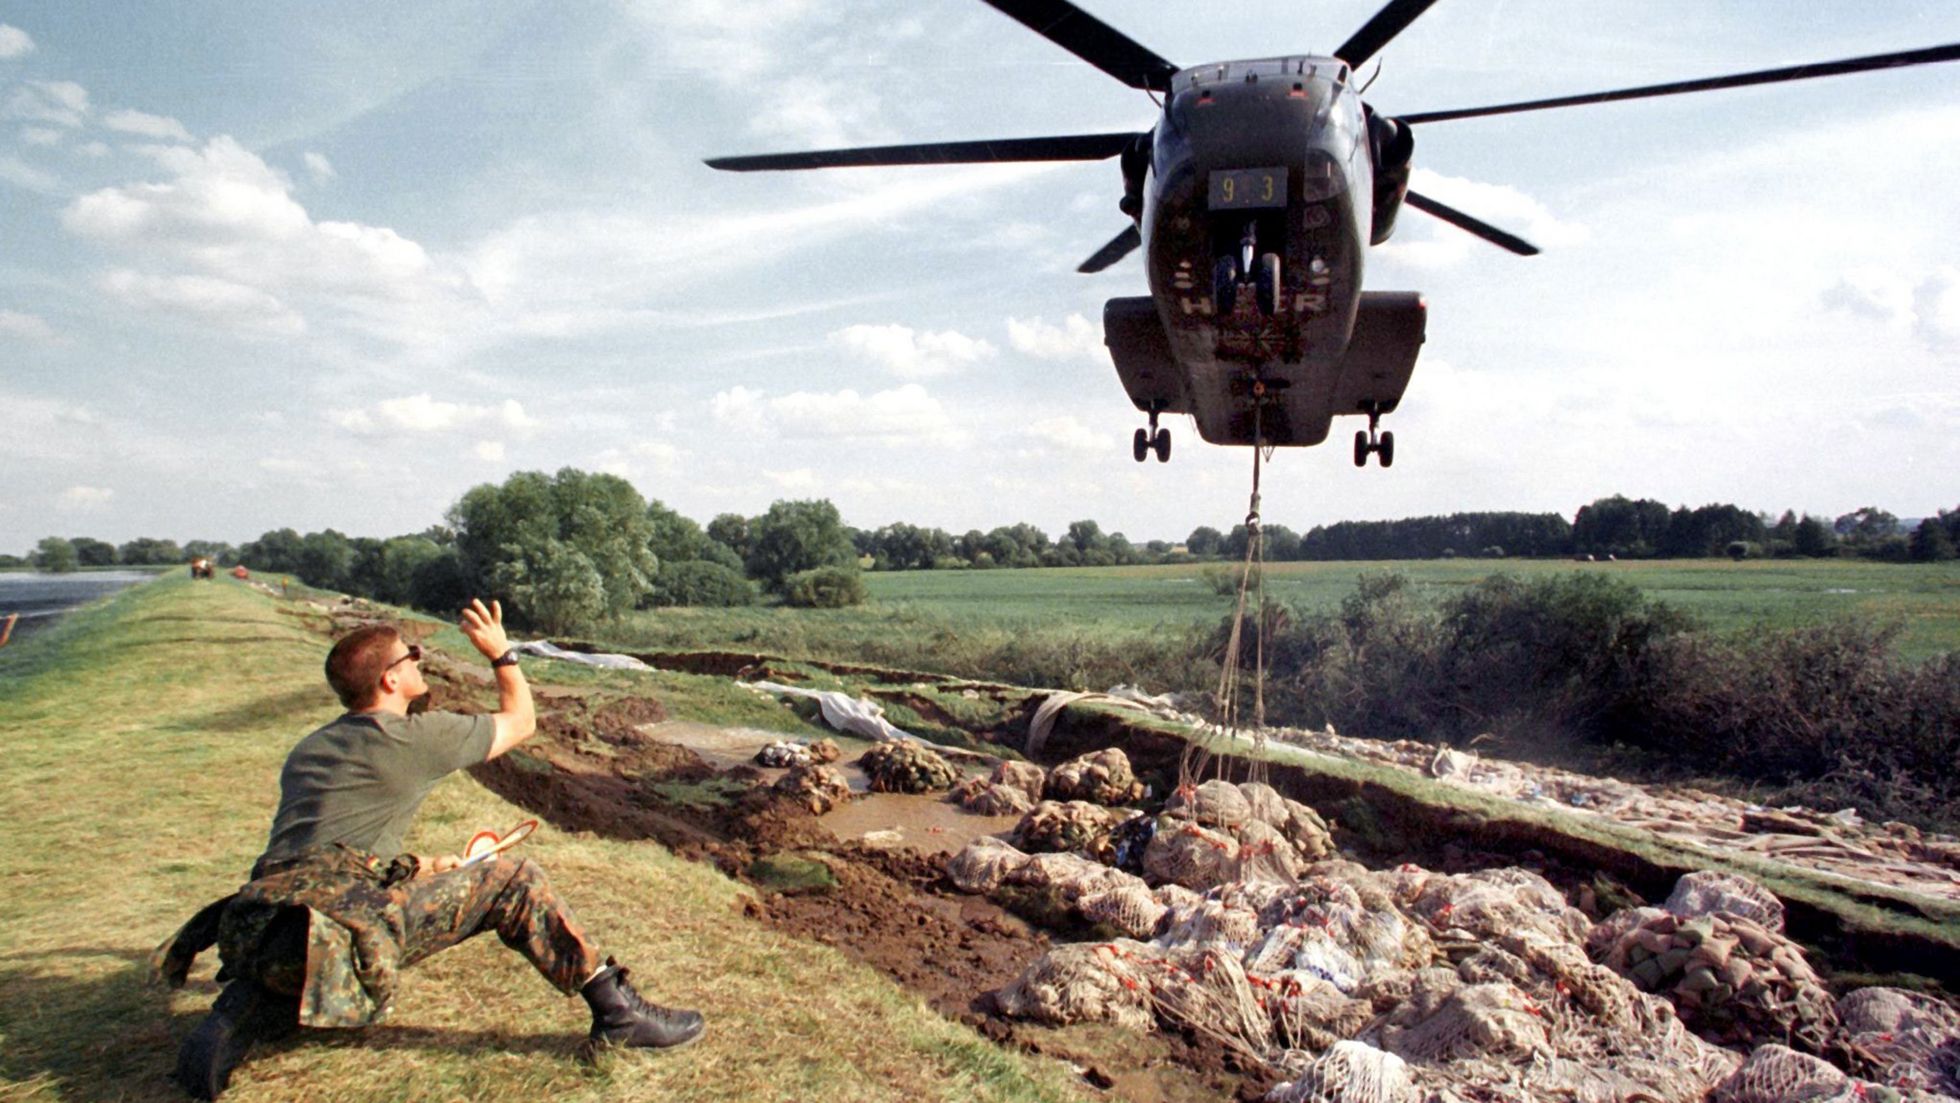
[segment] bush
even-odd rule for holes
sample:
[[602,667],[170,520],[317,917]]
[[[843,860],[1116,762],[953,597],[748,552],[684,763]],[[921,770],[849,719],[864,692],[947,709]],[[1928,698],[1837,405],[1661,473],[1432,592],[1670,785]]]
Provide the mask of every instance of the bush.
[[[1314,727],[1328,722],[1351,735],[1459,744],[1490,731],[1517,753],[1543,752],[1582,766],[1629,748],[1642,754],[1622,763],[1663,777],[1725,775],[1759,785],[1751,799],[1797,800],[1826,807],[1854,805],[1874,819],[1897,819],[1938,830],[1952,830],[1960,811],[1960,652],[1913,665],[1891,650],[1899,629],[1857,621],[1722,637],[1695,630],[1690,618],[1619,579],[1578,572],[1525,581],[1499,575],[1439,602],[1422,601],[1400,575],[1365,576],[1339,610],[1267,617],[1268,715],[1275,723]],[[1221,653],[1229,620],[1207,642],[1214,661]],[[1249,637],[1240,654],[1249,668],[1254,645]]]
[[754,605],[757,600],[757,588],[739,571],[717,562],[690,560],[662,564],[656,574],[651,604],[658,606],[686,606],[729,607]]
[[1236,597],[1243,581],[1251,588],[1256,589],[1262,578],[1258,567],[1248,568],[1241,563],[1228,566],[1224,565],[1208,566],[1201,571],[1201,577],[1213,592],[1221,596]]
[[791,574],[784,582],[784,602],[790,606],[813,608],[839,608],[862,604],[868,595],[859,570],[829,565]]

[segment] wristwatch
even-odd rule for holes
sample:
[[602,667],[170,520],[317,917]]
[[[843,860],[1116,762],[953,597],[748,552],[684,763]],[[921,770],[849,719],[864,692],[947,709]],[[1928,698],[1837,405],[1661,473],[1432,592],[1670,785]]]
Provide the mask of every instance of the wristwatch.
[[490,663],[493,668],[509,667],[518,665],[519,657],[515,648],[510,648]]

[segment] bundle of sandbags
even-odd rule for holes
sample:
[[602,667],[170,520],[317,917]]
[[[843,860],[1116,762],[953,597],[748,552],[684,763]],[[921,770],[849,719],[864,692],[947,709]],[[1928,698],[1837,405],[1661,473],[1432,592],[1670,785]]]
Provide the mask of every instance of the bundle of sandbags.
[[1869,1078],[1911,1092],[1912,1103],[1949,1103],[1960,1096],[1960,1012],[1932,995],[1889,987],[1866,987],[1848,993],[1837,1002],[1843,1047],[1852,1055],[1852,1068]]
[[1013,843],[1026,852],[1086,852],[1091,850],[1117,826],[1129,818],[1127,812],[1080,800],[1063,801],[1045,800],[1037,804],[1022,818],[1013,831]]
[[1178,790],[1168,800],[1143,855],[1143,870],[1152,880],[1179,884],[1199,891],[1231,880],[1292,880],[1300,876],[1310,862],[1332,853],[1332,841],[1324,821],[1308,806],[1281,796],[1267,784],[1251,782],[1236,785],[1216,779],[1191,788]]
[[1040,766],[1024,761],[1003,760],[997,764],[989,778],[971,778],[961,782],[954,788],[953,797],[968,811],[983,815],[1026,814],[1042,797],[1047,774]]
[[[1852,1078],[1825,1060],[1795,1051],[1778,1043],[1767,1043],[1755,1049],[1741,1066],[1709,1096],[1712,1103],[1899,1103],[1904,1096],[1892,1088]],[[1916,1103],[1929,1097],[1917,1095],[1910,1097]]]
[[919,743],[898,740],[874,744],[860,757],[859,766],[867,774],[870,789],[877,792],[920,793],[951,789],[960,779],[959,771],[942,755]]
[[789,768],[811,764],[814,760],[810,750],[805,744],[790,740],[781,740],[769,743],[760,748],[754,757],[755,764],[768,768]]
[[852,795],[848,782],[839,770],[833,766],[816,763],[807,763],[792,767],[775,785],[776,790],[789,794],[818,816],[851,799]]
[[1724,912],[1687,918],[1660,909],[1638,909],[1609,918],[1611,935],[1603,939],[1600,961],[1644,990],[1668,997],[1691,1027],[1727,1042],[1757,1042],[1784,1038],[1812,1052],[1822,1051],[1836,1026],[1836,1013],[1830,995],[1796,943],[1752,919]]
[[1119,749],[1112,747],[1075,758],[1056,767],[1048,775],[1043,796],[1052,801],[1084,801],[1105,805],[1119,805],[1142,799],[1147,789],[1135,776],[1127,756]]

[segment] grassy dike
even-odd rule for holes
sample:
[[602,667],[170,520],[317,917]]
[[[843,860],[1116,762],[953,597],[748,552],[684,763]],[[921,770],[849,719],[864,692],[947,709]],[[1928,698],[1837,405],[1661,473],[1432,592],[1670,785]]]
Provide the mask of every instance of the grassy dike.
[[[272,600],[229,580],[199,584],[173,574],[74,615],[26,648],[0,651],[0,1100],[181,1100],[168,1074],[177,1044],[211,1003],[215,954],[201,959],[186,989],[173,994],[145,983],[145,955],[198,906],[234,888],[264,842],[282,757],[296,738],[338,711],[319,671],[325,642]],[[491,935],[444,954],[408,973],[392,1019],[365,1032],[310,1032],[255,1053],[235,1079],[227,1100],[1062,1100],[1082,1097],[1069,1070],[1057,1063],[1005,1053],[830,948],[793,941],[739,917],[740,888],[711,869],[679,860],[655,844],[614,842],[545,827],[526,844],[609,952],[619,955],[654,999],[702,1008],[711,1025],[704,1040],[676,1054],[611,1054],[586,1067],[572,1053],[588,1022],[582,1003],[561,999]],[[418,851],[454,850],[476,826],[508,827],[524,814],[461,774],[437,787],[407,844]]]

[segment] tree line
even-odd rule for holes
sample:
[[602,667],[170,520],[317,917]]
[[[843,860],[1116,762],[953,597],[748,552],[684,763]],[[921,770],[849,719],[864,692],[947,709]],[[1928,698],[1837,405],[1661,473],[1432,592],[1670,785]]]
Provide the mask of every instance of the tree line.
[[[351,537],[332,529],[301,534],[290,528],[274,529],[245,544],[141,538],[119,546],[91,538],[45,537],[28,557],[0,556],[0,565],[59,571],[91,567],[179,564],[198,557],[300,579],[312,586],[433,610],[452,610],[473,593],[500,595],[523,621],[546,631],[563,631],[637,608],[680,605],[737,606],[772,600],[799,606],[843,606],[864,600],[861,571],[1106,566],[1245,558],[1251,534],[1246,525],[1195,528],[1180,545],[1160,539],[1138,543],[1085,518],[1054,537],[1028,522],[963,533],[899,522],[872,529],[851,528],[829,500],[784,500],[755,517],[724,512],[703,525],[640,493],[622,478],[565,468],[553,474],[518,472],[499,484],[479,484],[450,507],[442,524],[393,538]],[[1691,508],[1614,495],[1581,506],[1571,521],[1556,513],[1468,512],[1385,521],[1341,521],[1296,533],[1280,523],[1262,525],[1263,556],[1271,561],[1532,557],[1648,558],[1857,555],[1890,560],[1951,560],[1960,541],[1960,508],[1944,510],[1905,533],[1894,515],[1870,506],[1829,520],[1787,510],[1776,519],[1724,503]]]

